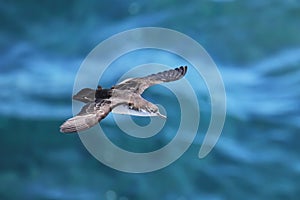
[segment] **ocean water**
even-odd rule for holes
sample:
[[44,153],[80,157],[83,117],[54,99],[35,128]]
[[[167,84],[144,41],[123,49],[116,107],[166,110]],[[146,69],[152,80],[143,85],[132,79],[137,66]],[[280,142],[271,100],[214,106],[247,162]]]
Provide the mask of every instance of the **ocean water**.
[[[0,147],[0,199],[184,199],[298,199],[300,194],[300,148],[298,144],[299,137],[300,91],[300,33],[299,29],[300,3],[292,0],[254,1],[221,0],[199,1],[109,1],[0,1],[0,89],[0,130],[1,134]],[[77,134],[67,135],[59,133],[59,125],[73,114],[71,97],[77,72],[88,53],[98,44],[114,34],[130,29],[147,26],[164,27],[179,31],[191,37],[203,46],[218,66],[226,88],[227,104],[226,122],[220,139],[210,154],[202,160],[197,157],[210,117],[210,103],[205,85],[196,91],[199,101],[201,120],[196,138],[191,146],[178,160],[167,167],[151,173],[139,174],[124,173],[110,168],[97,161],[84,147]],[[145,152],[159,148],[171,141],[178,127],[177,120],[171,120],[164,132],[157,135],[152,140],[134,139],[120,132],[111,116],[101,122],[104,128],[112,132],[108,136],[113,142],[125,149]],[[176,66],[183,62],[176,56],[149,51],[143,51],[126,55],[114,62],[100,82],[104,87],[110,87],[132,66],[155,61],[165,63],[171,66]],[[175,118],[178,110],[178,102],[174,99],[174,95],[161,86],[155,86],[146,91],[145,95],[148,99],[165,106],[169,114]],[[193,69],[189,69],[186,79],[193,85],[197,79],[193,75]],[[132,118],[141,125],[149,123],[148,119]]]

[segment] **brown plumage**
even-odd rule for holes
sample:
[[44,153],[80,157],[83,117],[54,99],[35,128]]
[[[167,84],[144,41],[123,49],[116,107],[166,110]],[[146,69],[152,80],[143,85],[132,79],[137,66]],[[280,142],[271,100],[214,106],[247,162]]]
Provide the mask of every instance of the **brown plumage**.
[[142,98],[141,95],[144,91],[144,90],[153,85],[165,82],[169,82],[177,80],[183,77],[187,71],[187,66],[181,67],[165,71],[139,78],[133,78],[127,79],[109,89],[102,89],[99,85],[96,91],[89,88],[85,88],[81,90],[75,95],[74,94],[73,99],[86,103],[86,104],[77,115],[69,119],[61,125],[60,130],[61,132],[66,133],[76,132],[85,130],[95,125],[108,115],[112,111],[116,113],[143,116],[157,116],[165,118],[159,111],[158,107],[150,102]]

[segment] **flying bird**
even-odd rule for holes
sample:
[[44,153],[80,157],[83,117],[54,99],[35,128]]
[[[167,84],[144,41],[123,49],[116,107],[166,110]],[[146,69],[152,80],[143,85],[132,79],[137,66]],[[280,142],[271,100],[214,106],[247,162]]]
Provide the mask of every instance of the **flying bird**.
[[111,111],[115,113],[142,116],[158,116],[163,118],[167,118],[159,112],[159,108],[154,104],[144,99],[141,95],[148,87],[165,82],[175,81],[182,78],[187,73],[187,66],[181,66],[181,67],[138,78],[129,78],[114,86],[109,89],[103,89],[100,85],[96,90],[88,88],[81,89],[72,99],[86,103],[78,114],[64,122],[60,127],[60,132],[67,133],[79,132],[90,128],[95,125],[107,116]]

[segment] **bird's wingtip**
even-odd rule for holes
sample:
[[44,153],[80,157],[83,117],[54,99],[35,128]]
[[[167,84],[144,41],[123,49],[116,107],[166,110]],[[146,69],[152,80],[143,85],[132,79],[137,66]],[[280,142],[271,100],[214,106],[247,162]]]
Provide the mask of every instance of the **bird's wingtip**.
[[78,133],[77,132],[76,128],[72,127],[70,127],[66,122],[64,123],[60,126],[60,132],[64,134],[74,133]]

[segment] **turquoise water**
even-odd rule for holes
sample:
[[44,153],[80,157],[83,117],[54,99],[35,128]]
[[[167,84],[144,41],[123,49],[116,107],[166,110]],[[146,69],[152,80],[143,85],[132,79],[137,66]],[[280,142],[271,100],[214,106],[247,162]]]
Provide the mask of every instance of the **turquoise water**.
[[[0,107],[0,130],[1,134],[0,147],[0,199],[6,199],[258,199],[297,199],[300,194],[299,123],[300,44],[299,29],[300,5],[299,1],[239,1],[235,0],[201,1],[108,1],[42,1],[13,1],[0,3],[1,22],[0,37],[0,96],[2,100]],[[210,116],[209,102],[206,88],[197,91],[201,113],[201,121],[197,136],[193,144],[181,158],[169,166],[158,171],[145,174],[130,174],[117,171],[100,163],[85,149],[77,135],[64,135],[59,133],[59,127],[63,121],[72,115],[71,95],[77,71],[85,57],[98,43],[119,32],[142,26],[156,26],[174,29],[188,35],[200,43],[212,57],[218,66],[224,81],[227,97],[227,114],[225,126],[220,139],[211,153],[205,158],[200,160],[197,156]],[[116,127],[111,117],[101,122],[105,128],[112,131],[108,137],[118,145],[130,150],[147,151],[162,147],[171,140],[177,127],[176,120],[167,127],[167,132],[158,134],[151,140],[134,139],[121,133]],[[128,67],[143,63],[153,59],[153,54],[143,52],[125,57],[113,64],[121,68],[112,68],[109,74],[101,80],[101,84],[108,87],[115,83]],[[158,86],[146,92],[146,96],[156,103],[165,104],[170,112],[176,114],[171,107],[177,107],[178,103],[172,95]],[[162,55],[158,53],[155,58],[159,61],[168,62],[173,66],[182,62],[169,55]],[[192,83],[196,80],[190,70],[187,79]],[[142,124],[148,124],[147,119],[133,119]]]

